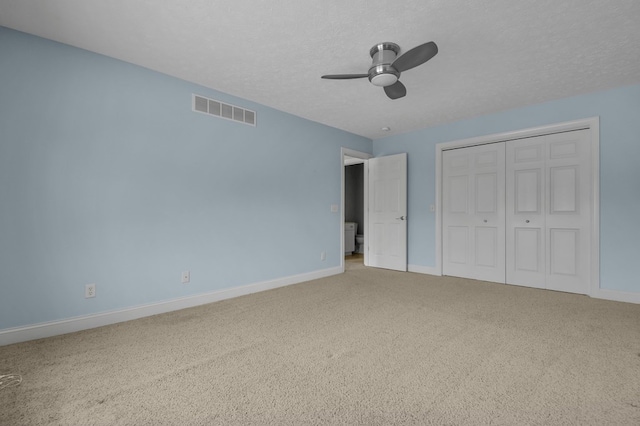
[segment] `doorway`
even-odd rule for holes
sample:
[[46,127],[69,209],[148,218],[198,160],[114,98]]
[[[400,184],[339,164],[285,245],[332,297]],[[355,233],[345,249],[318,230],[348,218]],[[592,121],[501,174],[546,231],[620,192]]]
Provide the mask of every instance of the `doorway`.
[[[345,261],[367,264],[367,255],[366,250],[367,232],[366,225],[368,218],[368,212],[366,207],[368,202],[367,188],[368,170],[367,161],[373,155],[348,149],[342,147],[341,164],[341,190],[342,200],[340,234],[341,232],[341,267],[344,272]],[[345,239],[346,234],[351,234],[350,230],[345,230],[345,223],[357,223],[357,230],[352,231],[355,241],[349,241]],[[361,245],[356,244],[355,235],[361,235],[364,239]]]
[[366,228],[364,217],[364,160],[347,157],[345,160],[345,201],[344,205],[345,217],[345,260],[364,263],[364,243],[363,238]]

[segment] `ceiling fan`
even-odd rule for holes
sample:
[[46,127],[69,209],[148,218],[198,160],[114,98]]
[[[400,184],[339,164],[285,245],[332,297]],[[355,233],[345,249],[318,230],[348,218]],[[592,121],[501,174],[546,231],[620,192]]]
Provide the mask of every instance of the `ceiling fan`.
[[372,64],[367,74],[346,74],[324,75],[320,78],[329,79],[352,79],[368,77],[369,81],[376,86],[383,87],[385,92],[390,99],[397,99],[406,96],[406,87],[398,80],[401,73],[420,65],[426,62],[438,53],[438,47],[433,41],[417,46],[397,58],[400,48],[397,44],[389,42],[380,43],[374,46],[370,50],[370,55],[373,60]]

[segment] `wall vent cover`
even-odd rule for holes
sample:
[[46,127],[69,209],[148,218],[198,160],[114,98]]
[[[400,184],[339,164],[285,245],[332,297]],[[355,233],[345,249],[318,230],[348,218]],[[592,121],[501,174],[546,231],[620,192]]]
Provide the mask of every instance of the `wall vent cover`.
[[246,124],[253,126],[256,126],[256,112],[216,100],[193,94],[192,97],[192,107],[193,111],[215,116],[221,118]]

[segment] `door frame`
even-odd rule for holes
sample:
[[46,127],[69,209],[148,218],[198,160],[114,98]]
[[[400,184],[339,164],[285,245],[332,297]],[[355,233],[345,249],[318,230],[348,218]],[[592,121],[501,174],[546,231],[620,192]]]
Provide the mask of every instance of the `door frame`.
[[591,263],[589,296],[596,296],[600,289],[600,235],[599,230],[600,226],[599,209],[600,201],[599,197],[600,173],[599,167],[600,163],[600,141],[599,116],[513,131],[482,136],[436,144],[436,186],[435,190],[436,196],[436,210],[435,214],[436,226],[435,232],[436,260],[435,275],[442,275],[443,268],[442,241],[442,152],[448,150],[520,139],[556,133],[586,129],[590,130],[591,136],[592,196],[591,250],[590,257]]
[[[345,245],[344,236],[345,210],[345,161],[346,157],[353,157],[363,160],[363,172],[364,210],[364,221],[366,225],[368,222],[368,165],[367,160],[374,157],[373,155],[368,153],[358,151],[343,147],[341,147],[341,153],[340,157],[341,163],[341,193],[340,216],[340,268],[341,272],[344,272],[344,249]],[[365,232],[363,234],[365,247],[368,247],[368,237],[367,226],[364,227]],[[368,266],[368,250],[365,249],[364,254],[364,264]]]

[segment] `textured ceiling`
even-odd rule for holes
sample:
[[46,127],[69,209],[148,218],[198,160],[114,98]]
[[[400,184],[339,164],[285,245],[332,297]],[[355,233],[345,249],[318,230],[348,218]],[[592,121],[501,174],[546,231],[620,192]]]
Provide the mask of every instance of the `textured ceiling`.
[[[413,0],[405,1],[361,0],[277,0],[103,0],[0,0],[0,25],[110,56],[373,139],[521,106],[623,85],[640,83],[640,0],[489,0],[473,2],[466,0]],[[366,73],[371,61],[368,52],[372,45],[385,41],[396,42],[404,51],[428,41],[436,41],[440,52],[428,63],[401,74],[408,96],[394,101],[366,80],[320,80],[322,74]],[[390,133],[380,130],[385,126],[391,127]]]

